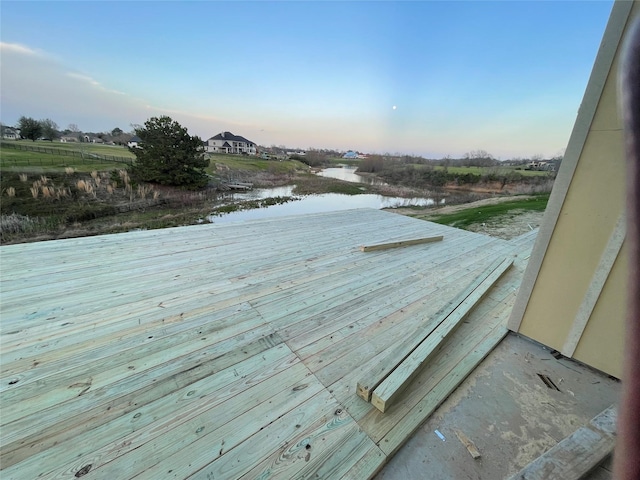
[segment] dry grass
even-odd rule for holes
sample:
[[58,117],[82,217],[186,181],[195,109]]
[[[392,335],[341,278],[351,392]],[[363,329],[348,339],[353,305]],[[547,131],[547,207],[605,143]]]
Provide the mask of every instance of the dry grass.
[[34,230],[41,222],[37,219],[33,219],[27,216],[20,215],[15,213],[10,215],[0,215],[0,235],[4,239],[7,234],[12,234],[28,232]]
[[6,190],[7,196],[11,197],[15,197],[16,192],[14,187],[10,187]]
[[75,169],[72,167],[65,167],[65,169],[64,170],[67,175],[71,175],[75,173]]
[[137,189],[137,193],[138,195],[141,199],[145,199],[147,195],[153,191],[153,187],[149,185],[139,185]]
[[28,181],[28,176],[25,174],[20,174],[19,177],[20,181],[24,183]]

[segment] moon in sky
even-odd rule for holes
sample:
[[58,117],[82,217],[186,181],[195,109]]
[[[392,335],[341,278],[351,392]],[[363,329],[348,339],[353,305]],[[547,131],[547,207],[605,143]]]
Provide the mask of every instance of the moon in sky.
[[395,105],[393,105],[392,109],[395,110],[397,109],[397,106]]

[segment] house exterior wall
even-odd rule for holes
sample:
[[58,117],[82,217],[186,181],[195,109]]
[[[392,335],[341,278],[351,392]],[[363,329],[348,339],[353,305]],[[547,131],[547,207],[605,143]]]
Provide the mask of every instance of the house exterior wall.
[[626,304],[627,252],[623,239],[616,243],[616,236],[624,238],[625,173],[626,169],[622,128],[617,102],[618,62],[624,30],[640,12],[640,2],[616,2],[614,6],[574,129],[521,287],[509,323],[509,328],[611,375],[621,377]]
[[[257,150],[255,144],[251,143],[229,140],[216,140],[208,139],[204,150],[209,153],[232,153],[239,154],[244,153],[252,155],[255,155]],[[229,147],[223,147],[225,142],[231,146]]]

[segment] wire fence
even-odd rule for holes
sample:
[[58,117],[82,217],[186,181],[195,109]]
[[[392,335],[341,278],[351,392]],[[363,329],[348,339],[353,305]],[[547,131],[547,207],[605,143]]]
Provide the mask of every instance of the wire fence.
[[[99,154],[83,150],[74,150],[59,148],[49,148],[36,145],[30,145],[8,142],[0,142],[1,148],[10,148],[23,151],[28,151],[48,154],[54,156],[63,156],[79,158],[85,163],[108,162],[123,163],[129,165],[133,165],[134,159],[125,157]],[[21,159],[9,160],[8,163],[21,164],[53,164],[56,162],[55,158],[48,159],[40,157],[32,159]],[[3,163],[8,160],[3,159]]]

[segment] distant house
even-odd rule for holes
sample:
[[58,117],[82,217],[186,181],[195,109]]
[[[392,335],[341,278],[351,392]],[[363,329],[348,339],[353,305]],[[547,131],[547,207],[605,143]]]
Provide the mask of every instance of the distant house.
[[549,168],[554,166],[547,161],[540,161],[534,160],[529,163],[525,169],[525,170],[544,171],[549,170],[551,169]]
[[135,148],[139,147],[141,142],[141,138],[139,136],[135,135],[127,142],[128,147]]
[[79,142],[79,139],[77,135],[64,135],[60,137],[60,142],[65,143]]
[[234,135],[230,132],[222,132],[205,141],[204,144],[205,152],[212,153],[224,153],[241,154],[256,155],[257,151],[257,148],[255,143],[241,136]]
[[12,140],[16,140],[20,138],[20,136],[17,131],[12,128],[8,127],[4,127],[2,133],[2,137],[3,139]]
[[343,158],[348,159],[355,159],[359,158],[358,153],[350,150],[344,154],[343,157]]
[[306,152],[301,150],[302,151],[288,151],[287,150],[286,155],[290,157],[294,155],[302,157],[306,156]]

